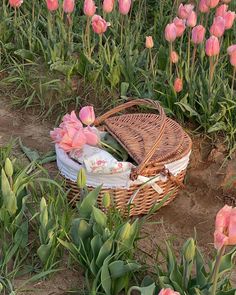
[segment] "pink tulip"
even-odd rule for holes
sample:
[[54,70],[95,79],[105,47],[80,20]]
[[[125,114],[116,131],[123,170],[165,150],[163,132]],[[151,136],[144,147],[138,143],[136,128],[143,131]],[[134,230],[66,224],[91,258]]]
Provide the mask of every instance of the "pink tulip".
[[102,17],[98,15],[94,15],[92,18],[92,25],[94,32],[100,35],[101,34],[105,33],[108,27],[109,25],[110,27],[110,23],[105,21]]
[[199,11],[203,13],[208,13],[210,9],[209,8],[207,4],[207,0],[200,0],[199,7]]
[[222,16],[219,16],[215,17],[212,25],[210,29],[210,31],[211,35],[212,35],[219,38],[222,37],[225,31],[225,22],[224,18],[220,17]]
[[175,64],[178,63],[179,57],[176,51],[172,51],[170,55],[171,62]]
[[119,0],[119,11],[122,15],[126,15],[129,13],[131,6],[131,2],[132,4],[131,0]]
[[63,117],[62,122],[59,127],[64,128],[70,127],[78,130],[82,128],[82,124],[78,118],[77,117],[74,110],[73,112],[72,110],[71,114],[67,114]]
[[85,15],[89,17],[92,17],[95,13],[96,12],[96,8],[95,4],[93,0],[85,0],[84,3],[84,5],[83,10]]
[[79,117],[80,119],[83,123],[84,124],[89,126],[89,125],[93,124],[95,120],[95,116],[94,109],[92,106],[86,106],[82,108],[79,113]]
[[194,7],[194,6],[190,4],[186,4],[184,5],[181,3],[178,9],[178,16],[182,19],[187,19],[191,11],[193,11]]
[[207,55],[210,57],[218,55],[220,51],[220,46],[218,38],[214,36],[211,36],[208,40],[207,38],[205,50]]
[[192,30],[192,42],[195,44],[201,44],[203,41],[205,37],[206,29],[201,25],[199,25],[195,27]]
[[154,44],[152,36],[147,36],[146,39],[146,43],[145,44],[146,48],[150,49],[154,47]]
[[9,5],[14,8],[18,8],[23,4],[23,0],[9,0]]
[[84,145],[85,145],[87,141],[86,137],[82,128],[79,130],[72,128],[66,128],[65,131],[65,133],[58,145],[59,145],[60,149],[61,147],[64,151],[68,152],[75,149],[82,149]]
[[229,11],[228,12],[227,11],[223,17],[225,21],[225,29],[231,29],[234,23],[234,21],[236,17],[235,12]]
[[54,130],[52,131],[50,131],[50,135],[53,140],[55,143],[59,143],[62,139],[65,134],[65,130],[61,128],[54,128]]
[[86,143],[89,145],[95,146],[98,145],[99,141],[99,138],[97,134],[93,131],[91,127],[87,126],[89,127],[84,128],[84,134],[86,138]]
[[46,0],[48,10],[50,11],[54,11],[58,9],[59,5],[58,0]]
[[209,8],[214,8],[218,5],[219,1],[220,0],[207,0],[207,4]]
[[177,17],[175,17],[173,21],[173,22],[176,27],[176,35],[177,37],[181,37],[183,34],[186,28],[186,27],[185,23],[186,21]]
[[75,5],[75,1],[73,0],[64,0],[63,3],[63,9],[65,13],[69,14],[73,12],[74,10]]
[[183,87],[183,83],[182,79],[178,78],[176,78],[174,82],[174,88],[175,92],[179,93],[180,92],[182,91]]
[[217,213],[216,217],[215,226],[214,240],[214,244],[216,249],[220,249],[224,246],[229,245],[236,245],[236,208],[232,208],[231,206],[226,205]]
[[216,10],[216,14],[214,15],[219,16],[224,17],[224,16],[228,9],[228,5],[224,4],[220,5]]
[[227,52],[229,54],[230,58],[230,62],[233,67],[236,67],[236,45],[230,45],[232,46],[228,47]]
[[191,11],[187,19],[187,26],[191,27],[195,27],[197,23],[197,15],[195,11]]
[[162,289],[159,293],[158,295],[180,295],[180,293],[173,290],[169,288],[165,288],[167,289]]
[[103,11],[106,13],[111,13],[113,9],[114,5],[114,0],[104,0],[103,3]]
[[172,42],[176,39],[177,35],[177,29],[174,23],[170,23],[172,24],[168,24],[165,29],[165,38],[168,42]]

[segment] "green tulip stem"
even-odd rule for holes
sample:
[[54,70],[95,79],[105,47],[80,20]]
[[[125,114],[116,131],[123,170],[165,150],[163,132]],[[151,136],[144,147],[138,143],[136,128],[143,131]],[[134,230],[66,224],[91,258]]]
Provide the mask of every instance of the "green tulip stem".
[[191,74],[191,78],[192,80],[193,71],[194,73],[195,62],[197,49],[197,45],[195,44],[194,46],[192,58],[192,63]]
[[170,49],[169,55],[170,69],[170,79],[172,75],[172,65],[171,54],[173,49],[173,45],[171,41],[170,44],[169,51]]
[[91,53],[90,42],[90,17],[87,16],[87,19],[85,31],[85,38],[87,45],[88,56],[91,57]]
[[212,279],[212,283],[213,283],[211,291],[211,295],[215,295],[216,294],[218,278],[219,270],[220,270],[221,260],[224,254],[226,246],[224,245],[220,250],[217,256],[216,261],[214,267]]
[[231,91],[231,99],[233,100],[234,85],[236,73],[236,67],[234,67],[233,72],[232,82]]
[[116,150],[109,145],[101,141],[100,140],[100,145],[103,147],[105,147],[109,149],[113,152],[117,154],[121,159],[122,157],[122,155]]
[[187,56],[187,68],[188,66],[187,70],[189,71],[190,66],[190,62],[191,48],[191,31],[189,28],[188,33],[188,45],[187,49],[188,47]]
[[151,48],[149,48],[150,63],[150,68],[152,72],[153,76],[153,78],[155,78],[154,67],[153,59],[152,54]]

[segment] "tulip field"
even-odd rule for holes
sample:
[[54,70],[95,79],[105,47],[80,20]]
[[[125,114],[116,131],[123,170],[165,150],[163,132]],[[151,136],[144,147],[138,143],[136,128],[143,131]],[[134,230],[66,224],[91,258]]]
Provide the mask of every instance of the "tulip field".
[[[236,26],[236,0],[0,0],[0,231],[0,295],[61,295],[65,294],[120,295],[236,295],[236,271],[235,267],[236,241]],[[95,127],[98,116],[134,98],[158,101],[167,116],[180,124],[192,140],[192,150],[184,183],[175,181],[180,189],[178,197],[166,206],[161,206],[171,198],[168,194],[151,208],[148,214],[129,217],[129,202],[126,214],[117,207],[111,192],[104,192],[100,178],[94,180],[97,185],[89,185],[89,175],[106,168],[106,173],[125,173],[134,169],[134,162],[131,156],[118,141],[108,137]],[[65,179],[58,161],[58,149],[78,164],[83,156],[86,160],[87,173],[81,168],[75,178],[76,193],[71,197],[71,189]],[[152,178],[142,180],[141,188],[149,181],[154,181],[151,185],[157,192],[161,190],[152,173]],[[95,158],[96,147],[105,159]],[[138,107],[141,114],[149,108]],[[140,188],[132,197],[139,193]]]

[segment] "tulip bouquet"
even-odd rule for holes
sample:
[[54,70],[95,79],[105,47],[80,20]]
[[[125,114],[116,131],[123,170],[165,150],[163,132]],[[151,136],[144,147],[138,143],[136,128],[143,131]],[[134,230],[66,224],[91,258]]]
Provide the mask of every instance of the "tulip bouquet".
[[94,110],[92,106],[86,106],[81,109],[79,113],[79,120],[77,117],[75,111],[72,111],[71,114],[67,114],[63,117],[62,122],[59,126],[59,128],[54,128],[54,130],[50,132],[50,136],[57,145],[66,152],[78,151],[78,152],[82,151],[85,145],[96,146],[102,148],[106,150],[113,155],[118,159],[123,161],[127,160],[128,156],[126,152],[118,143],[118,142],[106,133],[100,133],[95,127],[91,127],[95,120],[95,115]]
[[[146,277],[143,282],[142,287],[132,287],[129,292],[130,295],[132,290],[139,290],[142,295],[146,294],[151,295],[157,294],[162,295],[183,295],[187,294],[192,295],[214,295],[218,294],[225,295],[234,295],[236,291],[232,286],[230,282],[230,277],[234,264],[234,259],[236,252],[236,247],[232,248],[226,253],[225,253],[227,246],[236,246],[236,209],[226,205],[217,214],[215,223],[214,244],[217,251],[214,259],[208,263],[206,263],[195,239],[189,238],[184,244],[179,258],[177,258],[170,242],[166,242],[166,251],[167,255],[163,257],[167,264],[160,263],[156,265],[157,275],[157,284],[150,277]],[[160,293],[157,293],[158,289]]]

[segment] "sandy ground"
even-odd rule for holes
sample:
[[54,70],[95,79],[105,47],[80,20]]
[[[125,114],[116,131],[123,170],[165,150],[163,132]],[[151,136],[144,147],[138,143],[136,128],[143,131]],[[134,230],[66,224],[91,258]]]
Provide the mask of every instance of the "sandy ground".
[[[234,176],[235,160],[231,160],[225,167],[220,169],[224,158],[224,152],[221,145],[214,147],[205,140],[200,138],[194,138],[194,142],[191,162],[186,179],[186,188],[180,192],[177,198],[170,204],[163,208],[152,217],[149,224],[145,225],[143,231],[144,239],[140,242],[139,247],[143,251],[150,254],[149,264],[153,264],[155,255],[157,248],[157,244],[162,244],[165,238],[171,238],[174,242],[175,247],[178,249],[186,238],[193,236],[196,227],[199,245],[207,255],[213,251],[213,242],[214,220],[216,212],[223,206],[223,201],[227,196],[231,196],[234,190],[223,191],[222,187]],[[1,102],[0,115],[0,145],[6,143],[12,138],[21,137],[23,143],[29,147],[34,148],[43,153],[53,149],[53,145],[50,143],[49,132],[53,125],[48,122],[44,122],[39,118],[32,114],[19,111],[11,111],[5,102]],[[66,268],[62,271],[54,275],[50,280],[37,283],[33,286],[34,291],[20,293],[23,294],[31,294],[52,295],[67,294],[66,291],[76,288],[83,290],[82,275]],[[20,286],[20,281],[16,284]]]

